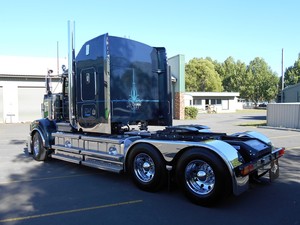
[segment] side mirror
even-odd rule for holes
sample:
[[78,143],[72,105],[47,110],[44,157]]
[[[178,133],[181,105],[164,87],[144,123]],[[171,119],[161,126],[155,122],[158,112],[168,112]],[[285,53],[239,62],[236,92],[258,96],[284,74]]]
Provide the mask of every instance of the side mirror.
[[48,69],[48,75],[52,74],[53,72],[54,71],[50,69],[49,71]]
[[65,65],[62,65],[62,68],[63,72],[67,72],[65,71],[67,70]]

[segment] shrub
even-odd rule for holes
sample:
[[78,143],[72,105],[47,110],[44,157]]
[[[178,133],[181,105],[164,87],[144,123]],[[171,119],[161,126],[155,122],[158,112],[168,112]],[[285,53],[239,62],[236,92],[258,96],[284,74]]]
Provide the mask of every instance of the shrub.
[[198,109],[195,107],[185,107],[185,119],[196,119],[198,113]]

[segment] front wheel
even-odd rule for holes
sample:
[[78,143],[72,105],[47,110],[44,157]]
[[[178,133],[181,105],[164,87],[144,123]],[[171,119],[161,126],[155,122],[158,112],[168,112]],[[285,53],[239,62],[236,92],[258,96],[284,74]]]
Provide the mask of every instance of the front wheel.
[[32,141],[31,151],[33,155],[33,158],[38,161],[44,161],[46,160],[48,155],[47,152],[47,151],[43,145],[42,139],[40,134],[37,132],[35,132],[33,136]]
[[225,165],[223,161],[215,154],[206,149],[196,148],[188,151],[184,153],[180,159],[176,168],[176,173],[177,181],[179,185],[184,191],[187,197],[193,202],[197,204],[205,206],[209,206],[213,205],[221,199],[228,194],[231,189],[231,184],[229,175],[228,170]]
[[154,147],[150,145],[146,144],[138,144],[138,145],[133,147],[133,148],[129,154],[127,164],[128,171],[133,181],[139,188],[143,190],[152,192],[157,191],[163,187],[166,181],[166,168],[165,163],[162,157]]

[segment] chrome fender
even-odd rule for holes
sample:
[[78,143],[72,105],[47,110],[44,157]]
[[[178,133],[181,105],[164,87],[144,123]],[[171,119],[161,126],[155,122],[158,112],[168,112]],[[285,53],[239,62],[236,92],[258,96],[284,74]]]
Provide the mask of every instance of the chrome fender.
[[175,157],[192,147],[195,147],[208,149],[216,153],[224,162],[227,167],[229,172],[232,179],[233,192],[236,196],[248,189],[249,181],[249,176],[242,177],[238,177],[235,175],[234,168],[235,168],[243,163],[238,160],[240,159],[238,151],[233,147],[227,143],[223,141],[219,140],[211,140],[200,142],[180,141],[160,140],[145,139],[141,139],[134,141],[125,153],[125,158],[131,147],[139,143],[147,143],[153,146],[159,150],[169,166],[173,166],[172,161]]
[[231,134],[230,136],[240,137],[244,137],[255,138],[267,144],[272,145],[272,143],[270,139],[261,133],[260,132],[252,131],[245,131],[247,132],[242,132]]

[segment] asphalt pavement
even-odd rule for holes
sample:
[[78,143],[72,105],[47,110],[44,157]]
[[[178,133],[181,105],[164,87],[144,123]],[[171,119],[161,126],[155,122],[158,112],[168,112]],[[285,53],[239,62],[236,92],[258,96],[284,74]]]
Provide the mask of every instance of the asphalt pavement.
[[300,225],[300,132],[286,129],[273,129],[266,127],[255,127],[250,124],[261,123],[267,118],[264,110],[244,113],[216,114],[200,114],[197,120],[174,121],[174,124],[201,124],[209,126],[213,131],[231,133],[249,130],[259,131],[269,137],[276,146],[286,146],[286,154],[280,161],[280,177],[272,183],[266,182],[259,184],[251,185],[251,188],[240,196],[227,198],[215,207],[208,208],[195,205],[188,200],[176,186],[156,193],[144,192],[136,188],[126,174],[115,174],[52,159],[45,162],[37,162],[32,159],[25,145],[29,128],[29,123],[15,124],[0,124],[0,224],[28,224],[32,225],[51,224],[55,225],[100,224],[159,224],[173,224],[246,225],[250,224],[269,225]]

